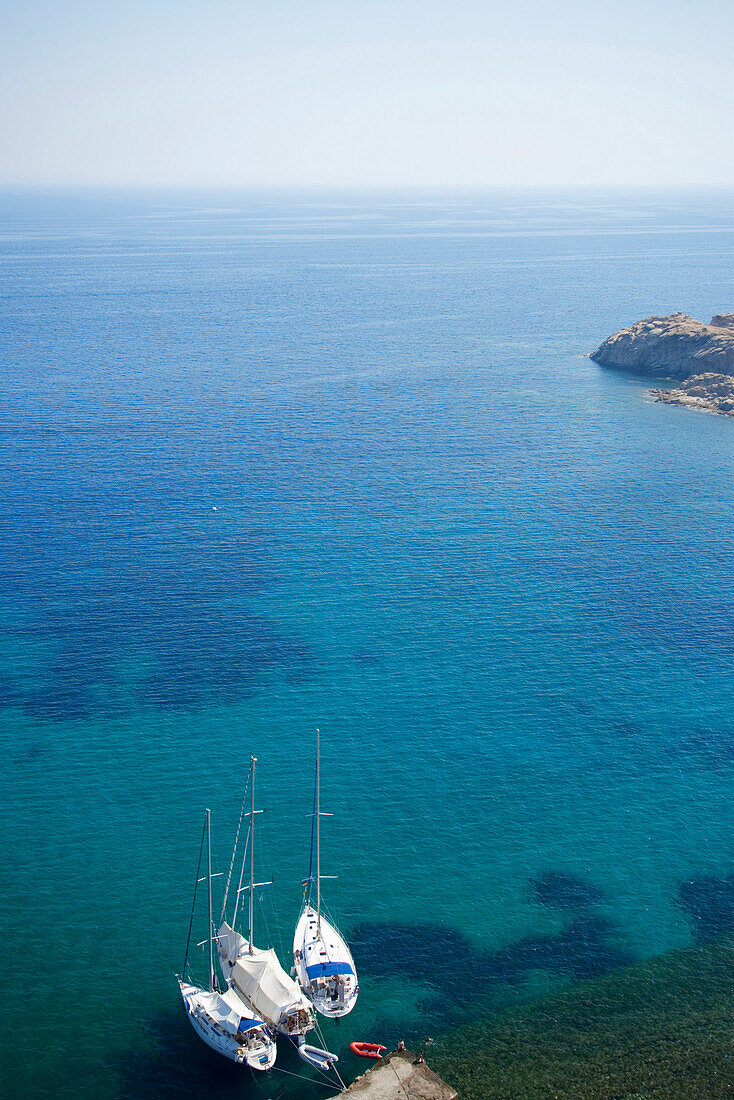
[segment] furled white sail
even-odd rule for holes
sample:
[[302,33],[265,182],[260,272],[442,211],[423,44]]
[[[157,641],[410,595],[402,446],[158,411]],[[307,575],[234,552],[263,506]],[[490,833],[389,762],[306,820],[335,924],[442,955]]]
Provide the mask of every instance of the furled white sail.
[[225,922],[222,922],[217,932],[216,939],[219,955],[225,977],[229,977],[230,971],[240,953],[248,948],[248,941]]
[[254,947],[250,954],[248,942],[223,921],[218,931],[217,938],[222,968],[235,990],[241,994],[268,1023],[294,1034],[313,1026],[311,1005],[296,982],[285,973],[273,949],[263,950]]

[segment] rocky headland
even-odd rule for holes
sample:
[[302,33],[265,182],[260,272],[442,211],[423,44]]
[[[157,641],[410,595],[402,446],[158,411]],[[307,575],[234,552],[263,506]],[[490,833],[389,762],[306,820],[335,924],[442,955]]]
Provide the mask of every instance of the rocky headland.
[[673,389],[655,389],[650,392],[658,401],[685,406],[734,417],[734,313],[715,315],[709,324],[704,324],[683,313],[676,313],[668,316],[646,318],[610,336],[591,355],[592,359],[605,366],[661,378],[670,378],[680,382],[680,386]]

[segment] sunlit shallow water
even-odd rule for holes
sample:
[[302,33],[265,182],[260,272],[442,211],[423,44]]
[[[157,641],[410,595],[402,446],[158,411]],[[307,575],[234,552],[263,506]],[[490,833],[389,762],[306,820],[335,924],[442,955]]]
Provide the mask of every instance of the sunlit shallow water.
[[[258,755],[260,804],[267,808],[258,859],[273,884],[258,901],[258,935],[286,954],[307,865],[315,726],[323,732],[324,870],[340,874],[326,891],[360,968],[360,1004],[345,1022],[323,1028],[330,1046],[343,1051],[351,1039],[419,1038],[686,944],[729,927],[732,828],[733,423],[650,402],[644,381],[603,371],[583,356],[612,331],[643,316],[681,309],[701,318],[733,308],[731,196],[490,195],[478,196],[5,195],[2,200],[2,466],[1,805],[5,872],[0,949],[6,991],[0,1057],[15,1095],[113,1098],[161,1095],[307,1095],[287,1076],[243,1085],[240,1073],[208,1052],[185,1021],[173,975],[181,967],[204,806],[212,807],[218,867],[225,865],[251,751]],[[364,1068],[346,1053],[347,1077]]]

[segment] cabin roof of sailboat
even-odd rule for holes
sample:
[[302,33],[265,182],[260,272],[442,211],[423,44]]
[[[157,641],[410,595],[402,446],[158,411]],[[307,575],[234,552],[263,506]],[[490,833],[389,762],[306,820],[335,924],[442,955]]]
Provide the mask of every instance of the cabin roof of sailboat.
[[232,1034],[245,1033],[255,1028],[262,1028],[266,1026],[263,1020],[252,1015],[252,1007],[242,1001],[235,990],[229,989],[223,992],[195,990],[195,998],[205,1009],[210,1017]]
[[256,1026],[265,1027],[264,1020],[252,1016],[252,1007],[243,1002],[237,993],[235,989],[231,988],[219,994],[221,1001],[229,1007],[233,1015],[239,1017],[239,1031],[247,1031]]

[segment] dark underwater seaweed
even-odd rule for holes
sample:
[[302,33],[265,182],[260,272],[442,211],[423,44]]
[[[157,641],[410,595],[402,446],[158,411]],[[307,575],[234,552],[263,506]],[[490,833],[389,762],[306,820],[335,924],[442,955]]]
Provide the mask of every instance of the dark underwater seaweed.
[[262,673],[277,665],[291,682],[303,680],[314,660],[309,647],[286,635],[265,617],[242,605],[270,590],[276,581],[267,563],[267,550],[275,536],[256,527],[235,537],[222,530],[223,518],[209,523],[197,512],[188,531],[177,516],[172,527],[166,528],[168,502],[157,501],[163,516],[141,517],[139,504],[115,496],[98,499],[91,490],[86,511],[96,518],[87,522],[83,548],[76,525],[69,529],[63,514],[44,514],[44,541],[30,548],[30,556],[19,561],[7,557],[0,565],[0,577],[6,590],[24,594],[27,610],[21,623],[6,632],[11,640],[15,631],[22,645],[32,638],[42,661],[32,676],[16,679],[3,670],[0,705],[17,707],[40,720],[81,718],[101,713],[124,713],[139,705],[188,707],[207,703],[213,695],[225,702],[251,696]]
[[601,562],[597,563],[600,586],[597,593],[589,598],[585,612],[592,618],[602,615],[608,620],[651,639],[675,652],[700,661],[704,654],[713,660],[729,659],[734,651],[734,612],[729,594],[725,588],[715,588],[709,591],[692,593],[676,585],[662,586],[651,582],[643,567],[628,561],[623,571],[612,568],[605,570]]
[[723,934],[734,932],[734,874],[724,877],[704,877],[682,883],[678,891],[678,901],[692,920],[695,934],[700,941],[707,941]]
[[[276,664],[293,683],[305,677],[314,659],[305,644],[284,636],[265,618],[243,608],[225,609],[195,593],[183,600],[180,593],[168,600],[159,592],[155,598],[111,587],[108,591],[45,607],[38,606],[38,617],[25,631],[43,638],[55,652],[46,662],[42,675],[34,685],[6,680],[2,703],[18,706],[31,716],[42,718],[79,718],[105,710],[125,710],[137,699],[154,706],[196,706],[216,695],[222,702],[250,696],[260,675]],[[141,678],[126,683],[118,669],[119,660],[137,662]]]
[[630,964],[633,958],[613,944],[614,929],[610,922],[592,914],[581,914],[557,934],[525,937],[496,952],[477,952],[469,939],[455,929],[429,923],[387,923],[358,925],[350,942],[358,967],[372,975],[384,977],[398,974],[435,988],[439,996],[426,1000],[422,1006],[429,1016],[445,1005],[445,1014],[455,1015],[457,1007],[466,1009],[481,999],[489,983],[520,984],[534,971],[541,970],[553,975],[580,979],[593,977]]
[[576,919],[559,934],[524,938],[495,954],[483,957],[483,972],[485,977],[514,984],[523,980],[531,970],[543,970],[556,975],[566,975],[576,979],[593,977],[630,964],[633,960],[632,956],[613,945],[610,938],[614,928],[609,921],[597,916],[584,914]]
[[734,763],[734,729],[721,728],[696,730],[689,732],[667,748],[666,752],[669,756],[695,762],[716,769],[730,769]]
[[450,997],[458,997],[458,987],[473,987],[478,980],[477,963],[481,956],[476,956],[471,941],[458,930],[431,923],[386,922],[371,924],[361,924],[354,930],[350,942],[357,966],[376,976],[385,977],[403,973],[414,981],[439,986],[444,994]]
[[562,872],[548,871],[531,879],[531,887],[535,899],[539,904],[563,910],[571,910],[584,909],[602,901],[604,896],[600,889],[587,881]]

